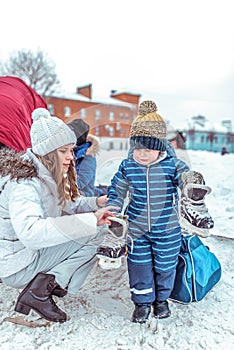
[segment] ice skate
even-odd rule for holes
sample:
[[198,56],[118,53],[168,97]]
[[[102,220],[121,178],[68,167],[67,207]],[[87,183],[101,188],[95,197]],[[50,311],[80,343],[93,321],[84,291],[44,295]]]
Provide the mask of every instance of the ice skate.
[[211,192],[211,188],[205,185],[204,184],[203,176],[198,172],[194,171],[190,171],[182,174],[182,179],[184,183],[183,189],[181,195],[179,202],[180,222],[181,227],[187,231],[191,234],[196,234],[204,238],[209,236],[209,230],[214,227],[214,222],[207,209],[204,200],[205,200],[205,196]]
[[127,229],[128,228],[127,217],[126,215],[122,216],[123,215],[117,215],[113,217],[108,217],[112,224],[108,227],[108,231],[101,245],[97,248],[98,265],[103,269],[115,269],[120,267],[122,262],[122,258],[127,255],[126,241]]

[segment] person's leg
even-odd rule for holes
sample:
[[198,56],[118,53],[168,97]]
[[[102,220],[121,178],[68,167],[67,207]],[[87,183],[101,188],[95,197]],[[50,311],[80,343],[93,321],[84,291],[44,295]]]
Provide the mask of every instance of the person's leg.
[[154,281],[153,274],[152,263],[144,264],[135,263],[131,261],[128,261],[128,268],[130,288],[131,294],[131,298],[135,306],[132,316],[132,322],[137,323],[145,323],[147,320],[151,311],[151,306],[155,298]]
[[53,266],[48,272],[56,276],[56,280],[62,287],[67,289],[70,294],[76,295],[78,291],[81,287],[97,261],[96,252],[97,254],[97,248],[101,243],[106,232],[106,225],[97,228],[97,235],[93,237],[93,236],[76,250],[75,249],[74,253],[60,263]]
[[155,299],[154,276],[153,274],[152,263],[144,264],[135,263],[128,260],[128,269],[130,288],[131,294],[131,298],[134,304],[151,304]]
[[[38,252],[37,256],[31,264],[24,269],[8,277],[2,279],[5,284],[18,288],[23,288],[28,283],[40,272],[53,274],[57,283],[63,288],[68,288],[68,291],[75,295],[96,262],[96,249],[103,239],[103,234],[104,230],[99,229],[96,236],[90,236],[84,239],[82,243],[74,241],[47,248],[41,249]],[[71,284],[71,288],[69,288],[69,284]]]
[[159,271],[155,272],[155,300],[158,301],[158,302],[167,300],[169,298],[173,288],[175,279],[176,269],[171,269],[171,270],[163,272]]
[[128,258],[128,269],[130,288],[131,294],[131,298],[135,306],[132,316],[132,322],[142,323],[146,322],[148,318],[151,311],[151,306],[155,298],[154,277],[150,242],[142,237],[141,240],[134,241],[133,247],[129,249]]
[[70,294],[76,295],[78,291],[81,287],[97,261],[96,252],[97,246],[84,245],[80,249],[75,252],[67,259],[62,261],[61,263],[57,264],[47,272],[56,276],[56,280],[60,286],[67,289]]
[[174,284],[175,279],[176,269],[171,269],[171,270],[163,272],[159,271],[155,271],[155,293],[156,295],[155,300],[153,304],[154,311],[154,315],[158,318],[166,318],[170,316],[171,312],[169,308],[167,299],[170,297]]
[[[67,287],[69,292],[71,282],[71,293],[75,294],[83,283],[94,264],[96,260],[96,251],[97,247],[101,242],[103,238],[103,231],[99,230],[96,236],[83,239],[83,244],[71,241],[65,244],[39,250],[36,258],[28,267],[11,276],[4,279],[5,283],[19,288],[26,284],[26,285],[19,295],[15,307],[15,311],[27,315],[32,309],[49,321],[58,322],[65,322],[68,318],[65,312],[57,306],[52,297],[53,295],[64,296],[67,292],[60,287]],[[62,295],[54,291],[59,288],[66,293]],[[61,285],[58,284],[58,280]]]

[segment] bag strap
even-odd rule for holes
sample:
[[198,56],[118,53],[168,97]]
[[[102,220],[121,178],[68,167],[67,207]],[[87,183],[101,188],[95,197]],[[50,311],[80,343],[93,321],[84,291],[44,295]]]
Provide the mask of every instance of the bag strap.
[[190,242],[189,244],[190,240],[196,235],[185,235],[187,236],[182,235],[181,240],[181,252],[189,252],[189,248]]

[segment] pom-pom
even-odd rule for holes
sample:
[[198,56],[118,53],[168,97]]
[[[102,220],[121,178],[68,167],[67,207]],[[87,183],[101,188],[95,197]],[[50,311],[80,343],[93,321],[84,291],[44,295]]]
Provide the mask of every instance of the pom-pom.
[[157,111],[157,107],[155,103],[156,102],[150,101],[145,101],[141,103],[138,110],[138,114],[141,115],[145,115],[149,113],[152,113]]
[[32,117],[33,121],[35,121],[41,118],[42,117],[46,117],[44,118],[50,117],[50,114],[48,110],[44,108],[39,108],[35,109],[32,113]]
[[200,172],[194,171],[190,171],[186,172],[183,172],[182,175],[182,179],[184,184],[192,183],[195,184],[204,184],[204,180],[202,174]]

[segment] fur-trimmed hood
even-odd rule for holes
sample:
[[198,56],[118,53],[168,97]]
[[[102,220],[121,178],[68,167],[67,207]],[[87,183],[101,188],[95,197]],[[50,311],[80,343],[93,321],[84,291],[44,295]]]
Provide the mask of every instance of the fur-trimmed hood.
[[87,149],[86,154],[87,155],[89,155],[95,157],[99,152],[100,148],[100,144],[99,139],[95,136],[91,134],[88,134],[87,139],[88,142],[91,142],[91,146]]
[[38,175],[38,173],[37,169],[32,161],[27,159],[24,159],[24,155],[16,152],[13,150],[6,148],[2,148],[4,149],[0,149],[0,176],[3,177],[9,176],[11,180],[14,179],[18,180],[23,179],[28,179],[39,176]]

